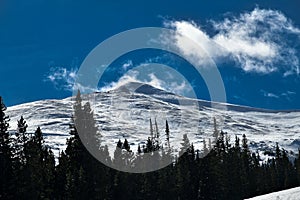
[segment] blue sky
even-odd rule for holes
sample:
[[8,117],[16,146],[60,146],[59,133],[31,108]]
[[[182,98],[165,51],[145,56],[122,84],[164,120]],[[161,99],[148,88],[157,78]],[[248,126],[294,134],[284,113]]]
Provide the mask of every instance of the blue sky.
[[[44,0],[0,0],[0,72],[1,76],[0,93],[8,106],[42,99],[63,98],[71,95],[71,88],[77,70],[88,53],[101,42],[113,35],[129,29],[151,26],[171,28],[190,37],[196,41],[204,44],[211,57],[215,60],[224,81],[228,102],[231,103],[263,108],[276,109],[300,109],[300,76],[299,71],[300,47],[300,14],[298,10],[300,3],[296,1],[204,1],[193,0],[189,1],[101,1],[91,0],[87,1],[57,0],[48,1]],[[185,61],[170,54],[158,51],[146,51],[144,52],[133,52],[123,56],[114,62],[106,74],[104,82],[99,83],[99,87],[112,82],[117,82],[127,70],[148,62],[153,59],[157,62],[168,64],[182,72],[192,84],[199,98],[210,100],[206,86],[201,78],[193,76],[193,71]],[[187,52],[191,50],[178,44],[178,47]],[[154,78],[150,76],[152,83],[157,83]],[[168,89],[172,90],[171,85]]]

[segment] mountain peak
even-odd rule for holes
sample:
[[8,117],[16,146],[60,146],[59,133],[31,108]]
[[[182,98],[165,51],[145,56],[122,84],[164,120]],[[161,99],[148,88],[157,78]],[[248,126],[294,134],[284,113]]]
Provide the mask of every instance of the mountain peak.
[[115,91],[122,92],[132,92],[144,94],[149,95],[167,95],[171,94],[174,95],[173,93],[169,92],[166,91],[155,87],[149,84],[144,83],[140,82],[128,82],[122,85],[121,85],[115,89]]

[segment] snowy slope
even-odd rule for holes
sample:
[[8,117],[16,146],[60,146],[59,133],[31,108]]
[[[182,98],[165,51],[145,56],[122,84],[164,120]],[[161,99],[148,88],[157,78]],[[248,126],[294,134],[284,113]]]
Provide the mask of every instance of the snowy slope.
[[[112,91],[90,94],[82,97],[88,99],[92,105],[98,125],[99,131],[103,137],[103,144],[107,144],[112,151],[118,139],[127,138],[131,144],[133,150],[136,150],[138,144],[143,142],[149,137],[149,119],[157,119],[158,127],[160,134],[164,135],[165,119],[169,121],[171,133],[171,141],[175,149],[178,148],[183,133],[187,133],[191,141],[197,147],[201,148],[203,138],[211,137],[213,130],[213,117],[217,118],[219,128],[227,132],[234,141],[235,134],[239,136],[246,134],[251,144],[251,148],[260,150],[262,156],[263,151],[267,149],[274,148],[276,142],[287,150],[296,152],[300,144],[300,111],[286,111],[278,112],[235,105],[225,104],[221,104],[215,103],[213,109],[210,102],[206,101],[191,99],[173,94],[153,87],[149,85],[137,85],[140,83],[130,83]],[[73,99],[71,97],[61,100],[43,100],[9,107],[7,113],[11,119],[10,125],[11,132],[15,131],[17,122],[21,115],[25,118],[29,126],[28,132],[33,132],[39,126],[41,127],[46,139],[47,144],[52,147],[57,154],[59,149],[65,149],[65,142],[68,137],[70,118],[72,114],[72,109]],[[135,87],[134,91],[130,90]],[[226,105],[227,109],[223,108]]]
[[295,187],[297,188],[294,188],[277,192],[272,193],[248,199],[246,200],[299,200],[300,198],[300,187]]

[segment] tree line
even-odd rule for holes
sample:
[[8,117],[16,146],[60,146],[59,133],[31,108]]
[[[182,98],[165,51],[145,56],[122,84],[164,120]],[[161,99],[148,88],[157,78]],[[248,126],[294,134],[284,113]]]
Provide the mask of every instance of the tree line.
[[[234,143],[230,142],[230,138],[223,131],[217,132],[216,127],[213,134],[216,138],[216,143],[212,146],[210,141],[203,140],[203,150],[195,149],[193,144],[189,140],[186,134],[183,134],[180,151],[181,157],[172,154],[169,139],[171,133],[167,120],[165,130],[166,140],[164,146],[159,140],[156,121],[154,125],[150,121],[150,135],[143,146],[139,145],[137,150],[132,150],[127,139],[118,141],[113,155],[111,158],[107,146],[101,146],[101,136],[97,131],[96,122],[93,117],[93,112],[88,101],[84,105],[79,92],[74,102],[74,112],[70,124],[70,137],[67,141],[67,147],[65,151],[60,152],[57,163],[50,147],[45,145],[42,130],[38,127],[34,134],[27,133],[27,123],[22,116],[18,121],[16,133],[9,133],[9,117],[5,115],[6,108],[0,96],[0,199],[150,199],[201,199],[205,200],[216,199],[243,199],[300,185],[300,158],[289,159],[288,153],[277,145],[274,157],[263,163],[258,153],[250,151],[246,135],[241,138],[236,137]],[[159,170],[146,173],[127,173],[116,170],[107,166],[121,166],[131,168],[136,167],[138,162],[142,163],[145,158],[147,154],[158,161],[169,159],[171,164]],[[103,163],[94,158],[86,148],[84,144],[96,147],[104,161]]]

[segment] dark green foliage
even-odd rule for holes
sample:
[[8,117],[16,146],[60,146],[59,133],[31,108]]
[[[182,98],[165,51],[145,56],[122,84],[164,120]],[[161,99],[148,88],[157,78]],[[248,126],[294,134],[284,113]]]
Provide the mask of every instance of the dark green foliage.
[[26,131],[28,126],[26,123],[22,115],[19,121],[18,119],[17,128],[15,142],[15,150],[14,155],[18,161],[22,163],[23,165],[26,161],[24,151],[25,146],[28,140],[29,140],[29,136],[28,136]]
[[3,101],[1,95],[0,97],[0,199],[8,199],[12,198],[13,191],[13,164],[11,144],[11,140],[10,136],[8,132],[9,123],[9,117],[5,115],[6,107]]
[[169,141],[170,137],[170,132],[168,122],[166,119],[166,126],[165,131],[166,133],[167,147],[170,148],[170,139]]
[[123,148],[127,151],[130,152],[130,146],[127,140],[128,139],[125,139],[123,144]]
[[38,127],[33,137],[31,137],[24,147],[24,152],[26,160],[21,169],[20,172],[21,175],[26,184],[21,185],[22,191],[20,197],[27,199],[38,199],[51,198],[54,193],[55,167],[55,163],[54,156],[51,150],[44,146],[44,141],[42,133],[40,127]]
[[142,152],[140,145],[138,145],[138,154],[141,154]]
[[[113,158],[110,157],[107,146],[101,146],[95,120],[89,102],[83,105],[79,92],[74,103],[74,114],[71,121],[70,130],[71,138],[67,140],[67,149],[61,152],[55,165],[54,154],[44,143],[42,131],[39,127],[32,136],[26,133],[27,125],[22,116],[18,122],[18,130],[15,141],[10,136],[8,132],[8,117],[4,115],[5,107],[0,96],[0,165],[1,169],[0,186],[0,199],[125,199],[173,199],[232,200],[238,200],[293,187],[300,185],[300,166],[299,151],[297,160],[289,160],[288,153],[277,144],[274,154],[274,158],[262,164],[258,152],[251,152],[248,145],[247,136],[243,135],[241,141],[237,136],[232,146],[228,134],[222,131],[218,131],[216,122],[214,119],[214,133],[216,142],[213,147],[210,140],[202,140],[204,148],[195,150],[186,134],[183,134],[180,151],[181,156],[178,158],[170,152],[174,151],[170,146],[170,133],[168,121],[165,128],[167,144],[165,149],[161,142],[156,120],[154,127],[150,119],[150,136],[147,140],[146,145],[138,146],[138,150],[130,148],[129,139],[117,142]],[[147,154],[158,161],[153,163],[153,165],[167,159],[173,164],[162,169],[152,172],[141,174],[134,174],[117,171],[106,166],[105,164],[118,166],[123,165],[129,168],[135,167],[137,163],[142,164]],[[95,159],[85,147],[84,143],[96,148],[103,159],[104,164]],[[200,158],[204,152],[205,157]]]

